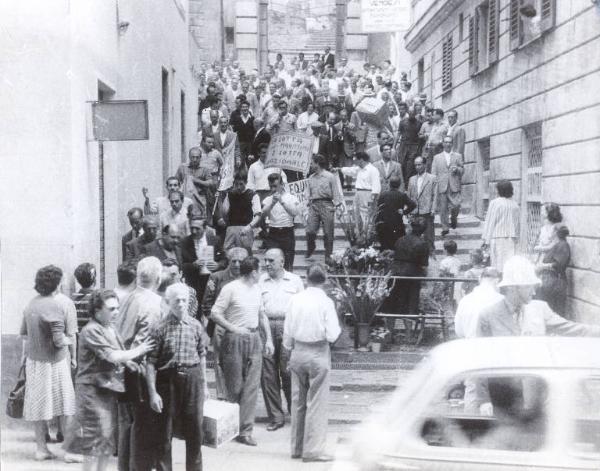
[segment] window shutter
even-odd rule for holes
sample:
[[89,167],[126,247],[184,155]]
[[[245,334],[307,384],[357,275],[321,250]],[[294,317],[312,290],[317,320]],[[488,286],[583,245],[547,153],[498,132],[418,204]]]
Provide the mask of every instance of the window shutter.
[[468,61],[469,63],[469,71],[471,75],[475,74],[478,69],[478,55],[477,24],[478,26],[477,17],[477,13],[476,11],[469,17],[469,57]]
[[554,26],[555,22],[556,4],[556,0],[541,0],[541,19],[540,26],[542,32],[546,31],[550,29]]
[[451,35],[443,42],[442,69],[442,91],[448,90],[452,88],[452,62],[453,44],[452,37]]
[[520,23],[519,12],[520,0],[510,0],[510,50],[517,48],[520,44]]
[[489,0],[488,21],[488,64],[492,64],[498,60],[499,52],[499,15],[498,0]]

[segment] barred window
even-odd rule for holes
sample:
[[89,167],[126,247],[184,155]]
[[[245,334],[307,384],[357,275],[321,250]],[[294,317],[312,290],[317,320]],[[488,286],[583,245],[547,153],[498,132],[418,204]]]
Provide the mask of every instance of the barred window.
[[450,90],[452,87],[452,66],[453,44],[452,35],[449,35],[443,43],[442,51],[442,91],[444,92]]
[[538,237],[541,226],[542,189],[543,183],[542,166],[543,156],[542,133],[542,127],[541,123],[535,123],[523,129],[524,133],[526,145],[526,152],[524,156],[523,200],[523,206],[526,211],[525,219],[524,237],[523,241],[524,247],[528,252],[532,251]]

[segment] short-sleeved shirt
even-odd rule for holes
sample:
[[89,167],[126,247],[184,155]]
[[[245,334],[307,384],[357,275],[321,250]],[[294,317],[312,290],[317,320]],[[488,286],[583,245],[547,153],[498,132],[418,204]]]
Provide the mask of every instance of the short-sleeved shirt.
[[[272,208],[268,216],[269,222],[269,227],[277,228],[294,227],[294,218],[283,206],[281,202],[277,202]],[[281,195],[281,201],[286,203],[288,207],[293,207],[297,208],[298,200],[294,195],[286,192]],[[267,196],[263,201],[263,211],[266,206],[271,204],[273,196]]]
[[250,286],[241,280],[234,280],[223,287],[216,301],[211,310],[211,314],[217,314],[223,316],[227,321],[236,326],[254,329],[258,327],[261,304],[261,292],[258,283]]
[[304,290],[304,286],[300,277],[290,272],[284,271],[283,276],[279,279],[275,280],[266,273],[260,276],[259,284],[261,289],[262,307],[263,311],[269,319],[279,319],[283,320],[285,316],[288,303],[292,296]]
[[160,320],[155,326],[151,335],[151,339],[155,344],[155,348],[147,355],[147,361],[154,364],[158,370],[173,368],[184,366],[193,366],[199,364],[202,358],[205,354],[205,348],[203,338],[203,334],[204,330],[199,321],[186,314],[181,320],[170,312],[166,317]]
[[24,311],[22,324],[20,331],[20,335],[27,336],[27,346],[26,357],[32,360],[49,363],[55,363],[64,359],[67,354],[67,347],[56,347],[53,341],[52,330],[61,328],[65,331],[65,335],[69,335],[66,329],[66,323],[67,313],[64,305],[53,296],[44,296],[38,295],[30,301]]
[[123,389],[123,368],[109,359],[110,354],[116,351],[123,350],[123,345],[115,329],[110,325],[105,327],[94,319],[91,319],[82,330],[79,337],[78,360],[78,369],[75,382],[79,384],[93,384],[99,386],[106,386],[106,383],[110,382],[121,385]]

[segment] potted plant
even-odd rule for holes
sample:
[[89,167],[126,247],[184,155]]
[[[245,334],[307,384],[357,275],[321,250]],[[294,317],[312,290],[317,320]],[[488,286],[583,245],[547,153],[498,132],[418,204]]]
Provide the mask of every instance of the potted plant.
[[380,352],[383,344],[384,344],[390,335],[390,331],[385,327],[377,327],[372,329],[370,334],[371,340],[371,351],[376,352]]

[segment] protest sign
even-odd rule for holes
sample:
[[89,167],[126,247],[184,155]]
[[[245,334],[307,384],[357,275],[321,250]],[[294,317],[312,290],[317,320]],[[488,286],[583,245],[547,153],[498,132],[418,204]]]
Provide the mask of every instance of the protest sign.
[[234,156],[235,149],[236,139],[232,139],[228,146],[222,150],[223,163],[220,170],[220,177],[219,182],[218,191],[225,191],[233,186],[233,181],[235,165],[235,154]]
[[306,133],[292,132],[286,132],[284,133],[279,133],[273,136],[270,143],[266,159],[264,163],[264,167],[275,167],[300,172],[306,175],[309,171],[312,154],[312,149],[314,136],[308,135]]
[[308,179],[304,179],[293,182],[287,184],[287,191],[292,195],[296,197],[299,203],[298,206],[299,212],[296,221],[306,224],[308,216],[308,206],[309,200],[308,183]]

